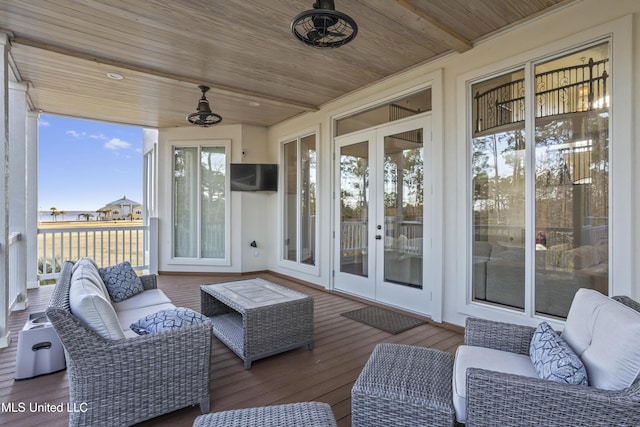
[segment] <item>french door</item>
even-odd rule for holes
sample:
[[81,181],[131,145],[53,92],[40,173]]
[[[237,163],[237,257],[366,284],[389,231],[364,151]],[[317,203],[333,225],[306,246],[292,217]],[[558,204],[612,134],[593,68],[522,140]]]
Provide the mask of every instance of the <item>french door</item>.
[[373,300],[428,315],[431,310],[431,284],[424,279],[429,276],[429,257],[431,237],[431,189],[432,174],[425,166],[425,159],[431,156],[431,116],[427,115],[336,138],[335,167],[335,231],[334,288]]

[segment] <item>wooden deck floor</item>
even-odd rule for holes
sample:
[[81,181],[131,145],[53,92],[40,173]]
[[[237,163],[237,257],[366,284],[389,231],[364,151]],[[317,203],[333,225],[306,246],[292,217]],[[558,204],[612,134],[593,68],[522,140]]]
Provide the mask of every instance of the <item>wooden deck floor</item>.
[[[224,410],[303,401],[323,401],[331,405],[339,426],[351,426],[351,409],[350,392],[353,384],[376,344],[382,342],[402,343],[435,348],[453,353],[463,339],[461,332],[429,323],[396,335],[387,333],[341,316],[343,312],[363,307],[367,303],[268,273],[252,274],[308,294],[314,298],[315,330],[315,349],[301,348],[254,362],[251,370],[244,370],[242,361],[215,338],[212,345],[211,368],[211,412]],[[14,381],[18,332],[24,325],[30,312],[43,311],[47,305],[52,286],[29,291],[30,309],[25,312],[13,313],[10,318],[12,344],[0,353],[0,425],[25,426],[65,426],[68,422],[68,414],[31,410],[30,405],[48,403],[56,405],[68,403],[68,385],[65,371],[22,381]],[[177,306],[187,307],[200,311],[199,284],[241,279],[241,276],[207,275],[161,275],[158,280],[159,286]],[[141,424],[141,426],[190,426],[200,413],[198,407],[191,407],[162,416]],[[11,413],[7,404],[13,404],[16,412]],[[25,405],[25,411],[20,411],[20,404]],[[141,359],[141,369],[145,366]]]

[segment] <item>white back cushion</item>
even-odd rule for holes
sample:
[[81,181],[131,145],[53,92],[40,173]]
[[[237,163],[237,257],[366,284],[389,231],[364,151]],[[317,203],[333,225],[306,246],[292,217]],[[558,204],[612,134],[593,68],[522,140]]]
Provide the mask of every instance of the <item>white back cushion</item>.
[[562,336],[581,359],[587,370],[590,386],[603,389],[618,390],[628,387],[633,383],[640,373],[640,313],[593,290],[580,289],[575,296],[570,309]]
[[88,257],[84,257],[77,261],[72,268],[72,278],[82,278],[87,280],[94,284],[101,292],[106,299],[109,300],[109,295],[106,286],[99,273],[98,267],[94,260]]
[[99,286],[92,281],[87,279],[81,274],[75,275],[84,266],[79,266],[75,273],[73,273],[69,295],[71,312],[86,325],[104,338],[116,340],[124,338],[124,334],[120,326],[114,309],[107,298],[105,298]]

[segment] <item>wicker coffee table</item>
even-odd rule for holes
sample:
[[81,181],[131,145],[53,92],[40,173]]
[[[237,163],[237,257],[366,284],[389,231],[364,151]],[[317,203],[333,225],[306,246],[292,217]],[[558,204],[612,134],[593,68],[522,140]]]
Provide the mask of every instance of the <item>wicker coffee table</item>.
[[313,299],[309,296],[259,278],[201,286],[201,312],[212,319],[214,335],[226,345],[244,361],[244,368],[249,369],[253,361],[299,347],[306,346],[313,349]]

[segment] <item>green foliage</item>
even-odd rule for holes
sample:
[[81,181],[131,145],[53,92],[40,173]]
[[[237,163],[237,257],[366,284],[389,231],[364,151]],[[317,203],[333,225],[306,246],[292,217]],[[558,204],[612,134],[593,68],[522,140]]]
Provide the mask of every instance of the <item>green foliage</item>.
[[[58,272],[61,270],[61,264],[59,259],[54,259],[53,264],[49,261],[51,260],[46,261],[39,257],[38,262],[38,274],[48,274]],[[42,285],[56,284],[56,279],[46,279],[44,280],[40,280],[38,284]]]

